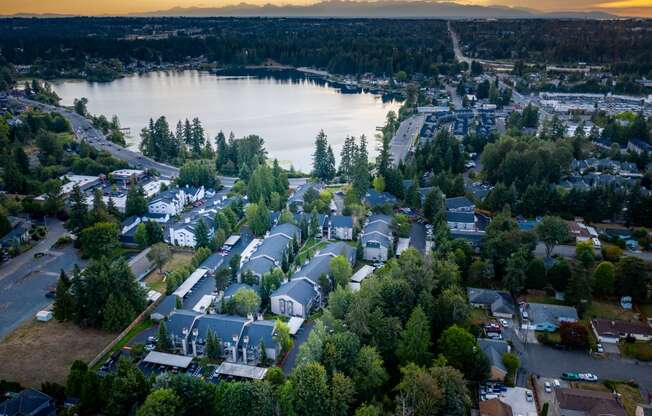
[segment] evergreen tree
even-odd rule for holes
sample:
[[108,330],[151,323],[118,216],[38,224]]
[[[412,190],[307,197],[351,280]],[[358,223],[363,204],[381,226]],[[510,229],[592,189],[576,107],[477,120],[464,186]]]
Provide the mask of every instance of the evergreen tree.
[[329,180],[329,161],[327,136],[322,129],[315,138],[315,151],[313,154],[313,175],[318,178],[324,180]]
[[126,200],[125,213],[126,217],[133,216],[144,216],[147,212],[147,199],[141,187],[134,184],[132,184],[129,189]]
[[206,350],[206,356],[211,359],[215,360],[221,358],[223,353],[220,341],[210,327],[207,333],[205,352]]
[[397,351],[397,355],[402,364],[406,364],[410,362],[420,365],[426,365],[430,363],[431,357],[429,350],[430,348],[430,325],[427,317],[420,306],[416,306],[412,312],[404,330],[401,333]]
[[70,281],[65,272],[61,270],[55,293],[54,310],[54,317],[59,321],[64,321],[70,319],[72,315],[73,301],[70,291]]
[[88,209],[86,203],[86,199],[79,186],[75,184],[69,197],[70,212],[69,217],[68,226],[77,236],[86,225],[88,220]]
[[366,138],[363,134],[360,138],[360,143],[357,149],[353,170],[353,175],[352,179],[353,185],[353,189],[358,197],[360,198],[365,195],[370,185],[368,159],[368,155],[366,145]]
[[112,293],[109,296],[103,312],[103,328],[108,331],[116,332],[121,330],[130,324],[135,317],[135,313],[131,306],[121,295]]
[[159,325],[159,329],[158,331],[156,345],[158,350],[162,352],[170,352],[172,349],[172,341],[166,324],[163,320]]
[[319,215],[317,211],[316,208],[313,208],[312,212],[311,212],[309,236],[312,238],[316,238],[322,234],[320,232]]
[[196,242],[195,246],[196,248],[203,247],[209,247],[210,245],[209,230],[202,218],[200,219],[195,229],[195,238]]

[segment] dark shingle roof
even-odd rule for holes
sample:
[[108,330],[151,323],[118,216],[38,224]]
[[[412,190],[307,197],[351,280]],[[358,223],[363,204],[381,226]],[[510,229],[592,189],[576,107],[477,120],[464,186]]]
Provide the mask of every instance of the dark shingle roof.
[[294,279],[281,285],[277,290],[272,293],[271,297],[277,296],[286,295],[295,300],[299,303],[305,306],[309,304],[312,299],[316,296],[316,292],[312,284],[303,279]]
[[0,415],[7,416],[56,416],[56,409],[54,405],[54,400],[49,396],[35,389],[25,389],[12,398],[0,403]]
[[330,217],[331,226],[335,228],[352,228],[353,226],[353,218],[350,216],[335,215]]
[[473,213],[467,212],[453,212],[449,211],[446,213],[448,222],[463,223],[475,223],[475,217]]
[[446,198],[446,209],[449,210],[454,210],[467,207],[474,206],[474,203],[467,198],[463,196],[459,197]]
[[504,353],[509,352],[509,347],[507,343],[503,341],[498,340],[484,339],[478,339],[478,344],[479,346],[487,357],[492,367],[498,368],[506,372],[507,370],[503,362],[503,357]]
[[275,321],[263,320],[258,320],[246,326],[243,333],[243,338],[248,335],[249,339],[249,346],[257,346],[260,344],[261,340],[266,348],[270,348],[279,342],[274,339]]

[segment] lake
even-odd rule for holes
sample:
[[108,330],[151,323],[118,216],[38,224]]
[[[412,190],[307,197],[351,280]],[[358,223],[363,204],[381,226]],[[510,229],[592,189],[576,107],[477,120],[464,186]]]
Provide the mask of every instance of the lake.
[[294,71],[249,71],[216,75],[208,72],[188,71],[163,71],[129,76],[106,83],[95,83],[73,80],[56,81],[51,84],[61,98],[63,105],[72,105],[74,98],[86,97],[89,101],[88,109],[93,115],[119,116],[122,127],[130,127],[131,135],[127,142],[132,149],[138,148],[140,130],[148,124],[149,119],[165,115],[173,132],[177,121],[199,117],[209,138],[214,138],[221,129],[227,137],[231,131],[238,137],[253,134],[263,137],[270,157],[277,158],[286,167],[292,166],[303,171],[310,171],[314,139],[320,128],[325,131],[337,157],[347,135],[359,136],[364,134],[368,137],[370,157],[376,154],[374,137],[377,127],[383,125],[389,110],[399,111],[400,102],[369,93],[342,93],[340,88],[321,79]]

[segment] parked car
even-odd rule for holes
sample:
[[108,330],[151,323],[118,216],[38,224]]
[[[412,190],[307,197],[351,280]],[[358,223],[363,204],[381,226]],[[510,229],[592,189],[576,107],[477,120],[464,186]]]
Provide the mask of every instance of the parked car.
[[596,351],[599,353],[604,353],[605,351],[603,346],[601,345],[603,344],[598,343],[596,346]]
[[526,390],[526,401],[531,402],[533,402],[533,396],[532,392],[528,390],[527,392]]
[[561,379],[569,381],[579,381],[580,379],[579,375],[578,373],[570,372],[565,372],[561,374]]
[[554,379],[556,380],[553,380],[553,384],[555,388],[561,387],[561,384],[559,380],[558,379]]
[[499,319],[499,321],[503,327],[507,328],[510,327],[511,323],[508,320],[504,319]]
[[552,391],[552,387],[550,383],[551,382],[546,381],[544,384],[544,389],[546,393],[551,393]]
[[591,373],[581,373],[579,374],[578,375],[579,379],[583,381],[593,382],[597,382],[598,378],[597,376]]

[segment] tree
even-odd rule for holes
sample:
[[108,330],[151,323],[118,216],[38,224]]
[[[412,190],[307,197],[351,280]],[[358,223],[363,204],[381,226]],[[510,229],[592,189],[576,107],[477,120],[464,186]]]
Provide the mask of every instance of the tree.
[[332,149],[328,144],[327,137],[323,130],[320,130],[315,140],[315,151],[313,155],[313,175],[318,178],[325,181],[331,180],[335,174],[335,161]]
[[231,300],[234,306],[234,312],[241,316],[245,316],[256,313],[260,307],[261,300],[258,294],[254,290],[245,288],[238,291],[234,295]]
[[321,364],[315,363],[310,363],[296,367],[290,378],[290,385],[293,410],[297,415],[308,416],[320,416],[328,412],[330,399],[330,394],[325,369]]
[[107,386],[107,398],[106,413],[111,416],[117,416],[121,415],[132,414],[137,406],[145,400],[149,391],[149,384],[147,379],[144,374],[129,361],[123,359],[118,362],[117,370]]
[[529,263],[527,267],[526,273],[525,287],[528,289],[543,289],[546,285],[546,274],[545,265],[542,259],[538,258],[533,258]]
[[384,177],[379,175],[375,177],[372,183],[373,188],[378,192],[382,193],[385,189],[385,181]]
[[559,327],[559,333],[562,344],[577,349],[587,349],[589,344],[588,341],[588,332],[585,326],[580,323],[574,322],[562,322]]
[[340,372],[334,372],[331,379],[330,413],[331,416],[347,416],[349,413],[349,408],[353,401],[356,392],[355,387],[351,379],[342,373]]
[[436,217],[441,214],[444,210],[444,199],[441,193],[437,187],[428,193],[425,198],[423,211],[426,218],[432,223],[433,223]]
[[502,357],[503,364],[507,370],[507,375],[505,376],[505,380],[509,385],[513,385],[515,376],[519,366],[520,366],[520,362],[517,356],[509,352],[505,352]]
[[351,276],[352,276],[352,270],[351,266],[348,261],[345,257],[340,255],[332,258],[330,262],[331,273],[334,281],[335,287],[341,286],[342,287],[347,287]]
[[528,264],[528,255],[527,248],[522,249],[512,254],[507,263],[506,273],[503,279],[503,286],[507,288],[513,296],[521,293],[525,286],[526,276],[526,271]]
[[471,310],[465,295],[457,285],[444,290],[436,299],[432,309],[431,318],[436,335],[440,333],[446,328],[454,324],[463,325],[467,322],[471,314]]
[[75,98],[73,102],[74,111],[78,114],[82,116],[86,116],[88,113],[87,106],[88,102],[88,98],[83,97],[79,99]]
[[170,259],[172,255],[170,247],[165,243],[160,242],[152,246],[147,254],[147,258],[158,268],[160,273],[162,274],[162,268],[165,263]]
[[148,246],[148,240],[147,231],[144,223],[140,222],[136,227],[136,229],[134,235],[134,239],[136,243],[141,247],[139,248],[144,248]]
[[7,217],[4,213],[4,212],[0,211],[0,236],[3,236],[9,232],[12,228],[10,223]]
[[223,353],[221,341],[217,337],[213,331],[213,330],[209,328],[207,333],[206,342],[206,356],[211,359],[215,360],[221,358]]
[[103,311],[103,329],[114,332],[120,331],[132,322],[135,316],[135,312],[131,306],[123,296],[119,294],[111,293],[108,298]]
[[162,242],[164,239],[163,231],[161,225],[154,221],[145,221],[145,225],[147,240],[147,245],[153,245],[157,243]]
[[594,269],[593,274],[594,291],[597,295],[606,296],[613,294],[615,287],[615,268],[612,262],[607,261],[603,261]]
[[165,388],[153,390],[147,397],[145,401],[138,411],[136,416],[182,416],[183,410],[181,407],[181,400],[177,394],[173,390]]
[[360,138],[360,143],[357,150],[354,161],[353,174],[352,180],[353,184],[353,189],[357,196],[360,198],[365,195],[369,187],[370,180],[369,176],[368,155],[366,145],[366,138],[363,134]]
[[290,332],[289,326],[284,322],[279,319],[277,319],[275,327],[276,331],[275,340],[279,342],[283,353],[287,353],[292,347],[293,341]]
[[80,234],[80,245],[82,250],[85,255],[91,258],[97,258],[109,255],[119,244],[119,229],[117,224],[108,222],[100,222],[83,229]]
[[132,216],[142,216],[146,214],[148,209],[147,204],[147,199],[141,187],[136,185],[131,185],[128,192],[125,205],[125,214],[127,217]]
[[59,321],[64,321],[70,319],[72,315],[73,300],[70,291],[70,281],[65,272],[61,270],[55,293],[54,308],[53,313],[55,318]]
[[209,247],[211,244],[208,228],[203,220],[204,219],[200,219],[195,229],[195,240],[196,242],[195,247],[199,248],[200,247]]
[[629,256],[625,256],[616,265],[615,269],[616,281],[616,293],[621,296],[631,296],[635,302],[644,302],[647,298],[647,274],[645,262],[640,258]]
[[310,219],[309,228],[309,233],[310,237],[315,238],[316,238],[321,235],[321,231],[319,219],[319,215],[316,209],[317,208],[313,208]]
[[586,270],[590,269],[595,261],[594,249],[592,243],[587,241],[585,242],[578,242],[576,245],[576,260],[577,258]]
[[412,362],[421,365],[425,365],[430,362],[431,356],[429,351],[430,345],[430,325],[427,317],[420,306],[416,306],[413,310],[406,324],[405,328],[401,333],[397,351],[397,355],[401,363],[405,364]]
[[195,160],[187,162],[181,167],[177,181],[179,186],[187,186],[185,185],[196,187],[204,186],[206,188],[218,188],[220,184],[216,174],[214,165],[205,161],[193,161]]
[[564,292],[568,286],[569,283],[572,276],[572,272],[571,268],[569,264],[566,260],[562,258],[558,258],[548,272],[548,278],[554,289],[559,292]]
[[82,229],[86,226],[88,219],[88,209],[86,203],[86,198],[78,185],[74,185],[71,193],[69,197],[69,203],[70,209],[68,226],[74,234],[79,235]]
[[547,257],[550,257],[556,245],[568,239],[569,237],[568,225],[563,219],[553,216],[546,216],[536,225],[535,230],[538,237],[546,246],[546,253]]
[[379,394],[383,386],[388,380],[388,375],[384,367],[383,359],[375,347],[366,345],[358,351],[354,367],[352,371],[353,382],[357,386],[358,396],[361,402],[370,401]]
[[170,334],[167,328],[167,325],[163,320],[159,325],[159,326],[156,344],[157,349],[162,352],[170,352],[172,349],[172,342]]
[[462,372],[467,380],[478,382],[485,380],[489,373],[490,368],[488,360],[478,345],[475,337],[464,329],[455,324],[444,331],[439,340],[439,350],[446,359],[449,364]]
[[280,286],[282,282],[285,277],[281,269],[276,268],[271,271],[265,274],[261,277],[260,288],[259,292],[261,296],[261,303],[264,308],[268,306],[270,301],[270,297],[273,292]]

